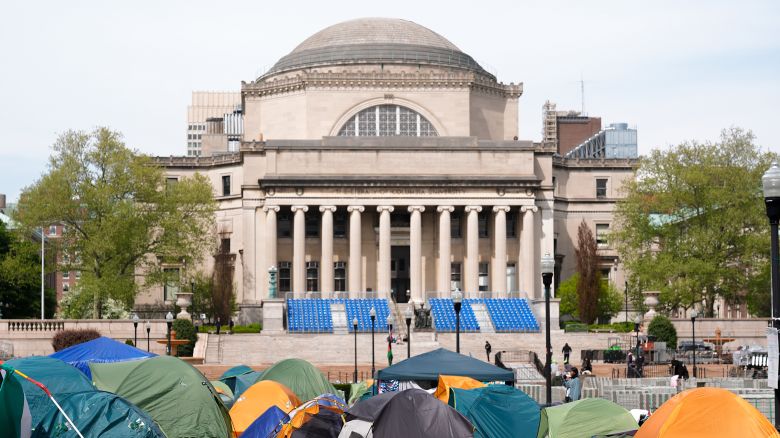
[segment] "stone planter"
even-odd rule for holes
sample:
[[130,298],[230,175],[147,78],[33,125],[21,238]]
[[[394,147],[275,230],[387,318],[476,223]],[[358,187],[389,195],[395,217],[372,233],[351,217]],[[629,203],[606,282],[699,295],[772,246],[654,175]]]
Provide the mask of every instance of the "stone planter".
[[188,292],[180,292],[176,294],[177,298],[176,305],[180,307],[181,311],[176,315],[176,319],[184,319],[191,320],[191,315],[187,312],[187,308],[192,305],[192,298],[193,294]]
[[642,292],[645,297],[644,304],[649,310],[645,313],[644,317],[644,321],[649,323],[657,314],[655,309],[659,303],[658,296],[660,295],[660,291],[646,291]]

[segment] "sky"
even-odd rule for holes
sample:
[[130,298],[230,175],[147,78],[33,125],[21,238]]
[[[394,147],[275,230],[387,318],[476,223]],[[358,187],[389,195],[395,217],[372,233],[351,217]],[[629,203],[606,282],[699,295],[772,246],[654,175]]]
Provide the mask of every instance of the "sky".
[[780,132],[776,109],[780,94],[780,1],[644,1],[606,0],[576,1],[387,1],[180,1],[68,1],[5,2],[0,13],[0,190],[11,202],[46,171],[51,144],[66,130],[89,130],[102,125],[122,132],[128,146],[151,155],[185,155],[186,151],[186,109],[194,90],[239,91],[241,81],[252,81],[311,34],[335,23],[361,17],[394,17],[414,21],[444,36],[504,82],[523,82],[525,91],[520,100],[520,139],[541,140],[542,106],[547,99],[557,103],[559,110],[581,110],[583,82],[585,113],[602,117],[602,123],[625,122],[638,129],[640,155],[687,140],[717,140],[722,129],[734,126],[752,130],[762,148],[780,153]]

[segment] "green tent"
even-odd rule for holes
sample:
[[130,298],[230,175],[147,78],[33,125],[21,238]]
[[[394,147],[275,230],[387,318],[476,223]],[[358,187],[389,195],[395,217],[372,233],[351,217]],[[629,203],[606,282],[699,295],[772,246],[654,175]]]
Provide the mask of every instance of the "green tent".
[[578,438],[619,433],[638,429],[638,424],[626,409],[608,400],[599,398],[588,398],[565,404],[546,408],[541,411],[541,416],[537,438],[543,438],[547,435],[551,438]]
[[343,394],[334,387],[319,370],[310,363],[304,360],[298,359],[286,359],[276,363],[270,368],[263,373],[260,380],[271,380],[282,384],[286,386],[296,394],[301,401],[306,401],[311,400],[320,395],[328,393],[344,396]]
[[160,356],[140,361],[105,363],[91,363],[90,367],[94,382],[99,389],[109,391],[121,396],[148,413],[160,427],[168,438],[189,437],[215,437],[224,438],[232,434],[232,427],[228,412],[221,402],[215,389],[201,373],[189,364],[177,358],[169,356]]
[[[165,438],[165,436],[148,414],[121,397],[111,393],[102,391],[88,391],[86,392],[70,393],[59,398],[58,402],[80,431],[86,437],[139,438]],[[32,438],[65,437],[75,436],[65,418],[57,408],[53,405],[36,426]]]
[[348,405],[351,406],[355,404],[364,395],[371,391],[371,387],[367,381],[360,381],[362,382],[350,384],[350,396],[348,401]]
[[3,370],[0,376],[0,418],[0,430],[4,431],[4,434],[10,438],[16,438],[29,437],[31,429],[31,418],[28,406],[25,399],[22,385],[17,377],[10,371],[12,368],[8,366],[8,370]]
[[456,388],[450,388],[449,404],[466,417],[476,428],[474,438],[491,437],[525,437],[532,438],[536,437],[540,416],[540,408],[538,403],[522,391],[513,387],[505,385],[491,385],[467,390]]

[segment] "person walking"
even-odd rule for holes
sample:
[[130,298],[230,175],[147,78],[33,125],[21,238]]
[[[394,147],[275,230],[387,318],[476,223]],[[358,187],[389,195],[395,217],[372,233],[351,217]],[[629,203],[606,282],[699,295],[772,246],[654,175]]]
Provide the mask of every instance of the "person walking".
[[566,378],[564,384],[567,393],[565,401],[566,402],[576,401],[580,399],[581,393],[581,381],[579,377],[578,369],[576,367],[572,367],[570,371],[566,374]]
[[490,361],[490,356],[492,349],[492,347],[488,340],[487,342],[486,340],[485,347],[483,348],[485,348],[487,359],[488,364]]
[[562,352],[564,356],[564,364],[568,364],[569,362],[570,352],[571,354],[572,349],[567,342],[564,346]]

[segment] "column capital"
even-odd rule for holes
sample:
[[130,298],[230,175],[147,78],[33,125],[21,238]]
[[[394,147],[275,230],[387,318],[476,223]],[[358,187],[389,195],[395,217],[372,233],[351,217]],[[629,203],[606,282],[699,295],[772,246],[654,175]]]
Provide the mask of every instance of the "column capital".
[[413,213],[411,212],[418,211],[421,213],[425,211],[425,206],[421,206],[417,205],[415,206],[408,206],[408,212]]
[[392,213],[394,210],[394,206],[386,205],[380,205],[376,207],[377,212],[381,212],[386,211]]
[[277,212],[281,211],[280,210],[280,207],[275,205],[267,205],[263,207],[263,211],[266,212],[272,211]]
[[508,206],[494,206],[491,210],[495,213],[502,211],[505,213],[509,212],[510,211],[510,207]]
[[436,210],[440,213],[446,211],[452,213],[454,210],[454,206],[438,206]]
[[337,210],[337,206],[323,205],[321,206],[319,206],[319,211],[325,213],[323,212],[329,211],[332,213],[336,211]]
[[352,212],[356,211],[361,213],[365,211],[365,207],[360,205],[351,205],[347,207],[347,211],[351,213]]
[[521,212],[529,212],[534,213],[538,211],[538,207],[536,206],[521,206],[520,209]]
[[478,213],[482,211],[482,207],[480,206],[468,205],[464,208],[467,213],[468,213],[472,211],[478,212]]
[[308,211],[308,206],[298,205],[295,205],[291,206],[291,211],[296,212],[299,210],[305,213],[306,212]]

